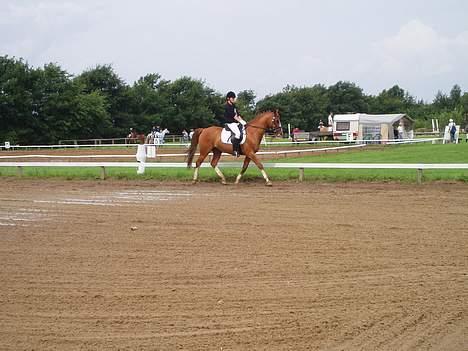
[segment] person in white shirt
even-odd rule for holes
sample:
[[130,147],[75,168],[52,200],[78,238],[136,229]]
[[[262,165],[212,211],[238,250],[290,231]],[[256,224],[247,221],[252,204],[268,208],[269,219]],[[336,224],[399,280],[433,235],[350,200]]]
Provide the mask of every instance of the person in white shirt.
[[397,129],[398,133],[398,139],[403,139],[404,137],[404,128],[402,124],[400,123]]
[[328,117],[328,125],[329,127],[333,127],[333,116],[334,116],[333,112],[330,112],[330,113]]
[[456,125],[453,119],[449,119],[448,130],[450,134],[450,141],[451,143],[455,143],[456,142],[455,138],[456,130]]

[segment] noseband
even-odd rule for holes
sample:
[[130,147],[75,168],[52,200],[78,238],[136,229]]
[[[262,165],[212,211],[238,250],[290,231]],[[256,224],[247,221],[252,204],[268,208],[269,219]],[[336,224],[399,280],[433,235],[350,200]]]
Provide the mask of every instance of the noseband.
[[[265,132],[269,132],[278,133],[276,132],[282,131],[282,127],[280,126],[273,128],[267,128],[258,126],[248,123],[247,122],[246,127],[249,126],[255,128],[264,130]],[[273,115],[272,122],[274,122],[277,117]]]

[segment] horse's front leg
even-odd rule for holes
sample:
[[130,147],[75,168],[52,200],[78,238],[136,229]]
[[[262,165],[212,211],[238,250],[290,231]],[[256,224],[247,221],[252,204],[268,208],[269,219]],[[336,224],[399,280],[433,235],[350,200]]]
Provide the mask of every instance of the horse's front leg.
[[213,157],[211,163],[211,165],[214,169],[217,174],[221,179],[221,183],[224,185],[226,185],[227,184],[226,179],[224,175],[221,171],[217,165],[221,156],[221,151],[217,150],[219,149],[214,149],[213,152]]
[[196,167],[194,170],[192,182],[192,184],[196,184],[198,182],[199,168],[200,167]]
[[246,156],[244,159],[243,166],[240,172],[236,178],[235,184],[239,184],[239,182],[241,178],[246,171],[249,165],[251,159],[250,158]]
[[266,182],[267,187],[268,186],[272,186],[272,184],[266,172],[265,172],[263,164],[261,163],[259,159],[255,154],[254,154],[249,155],[249,156],[259,169],[261,172]]

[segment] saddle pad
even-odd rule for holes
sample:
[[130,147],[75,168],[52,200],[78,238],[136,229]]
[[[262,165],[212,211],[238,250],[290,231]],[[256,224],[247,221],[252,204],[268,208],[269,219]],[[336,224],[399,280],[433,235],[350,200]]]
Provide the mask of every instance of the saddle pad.
[[[227,144],[232,144],[231,139],[232,135],[233,135],[231,131],[229,131],[224,128],[223,127],[221,134],[221,142]],[[244,144],[246,139],[246,135],[245,128],[243,128],[242,135],[242,139],[240,144]]]

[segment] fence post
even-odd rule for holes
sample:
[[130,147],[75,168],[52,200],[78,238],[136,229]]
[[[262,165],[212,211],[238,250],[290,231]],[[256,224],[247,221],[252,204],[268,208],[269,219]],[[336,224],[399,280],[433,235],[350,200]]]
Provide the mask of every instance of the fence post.
[[100,176],[101,180],[105,180],[106,176],[106,174],[105,167],[103,166],[99,167],[101,168]]
[[417,182],[418,184],[422,184],[423,169],[419,168],[417,170]]
[[22,166],[17,166],[17,176],[22,177],[24,175],[23,168]]
[[304,168],[299,168],[299,180],[301,183],[304,179]]

